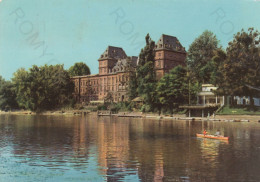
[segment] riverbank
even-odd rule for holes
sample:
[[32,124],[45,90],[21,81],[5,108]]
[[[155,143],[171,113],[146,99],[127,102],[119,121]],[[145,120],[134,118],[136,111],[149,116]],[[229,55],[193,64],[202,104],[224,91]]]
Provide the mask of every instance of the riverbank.
[[260,114],[259,116],[253,115],[216,115],[214,118],[213,116],[209,117],[186,117],[186,115],[176,114],[172,115],[174,116],[163,115],[153,114],[149,114],[141,113],[143,114],[137,113],[126,113],[110,114],[106,113],[104,114],[98,114],[98,116],[103,117],[111,116],[120,117],[124,117],[143,118],[157,119],[176,120],[185,120],[204,121],[210,121],[229,122],[260,122]]
[[48,111],[40,113],[37,113],[29,111],[10,111],[8,112],[0,111],[0,114],[4,114],[23,115],[74,115],[83,115],[92,114],[97,115],[100,117],[106,117],[110,116],[115,117],[125,117],[138,118],[157,119],[176,120],[189,120],[208,121],[212,121],[233,122],[260,122],[260,115],[219,115],[208,117],[188,117],[187,118],[185,114],[174,114],[173,116],[165,115],[159,115],[155,113],[130,112],[120,112],[116,114],[114,114],[108,111],[104,111],[92,112],[88,110],[68,110],[64,111]]
[[39,113],[34,112],[30,111],[26,111],[22,110],[24,111],[10,111],[6,112],[4,111],[0,111],[0,114],[5,114],[22,115],[85,115],[91,112],[92,111],[84,110],[73,110],[59,111],[61,110],[57,111],[47,111]]

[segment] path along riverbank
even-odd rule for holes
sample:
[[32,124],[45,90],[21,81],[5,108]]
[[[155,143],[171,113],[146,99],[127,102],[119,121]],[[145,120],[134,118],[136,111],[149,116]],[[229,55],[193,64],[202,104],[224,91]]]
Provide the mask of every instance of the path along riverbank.
[[259,122],[260,124],[260,115],[219,115],[208,117],[186,117],[185,115],[175,114],[173,116],[165,115],[160,115],[153,113],[130,112],[120,112],[116,114],[114,114],[108,111],[104,111],[92,112],[88,110],[69,110],[67,111],[50,111],[39,113],[37,113],[29,111],[10,111],[8,112],[0,111],[0,114],[4,114],[25,115],[34,115],[38,114],[43,115],[83,115],[92,114],[97,115],[100,117],[122,117],[143,118],[157,119],[178,120],[189,120],[212,121],[233,122]]

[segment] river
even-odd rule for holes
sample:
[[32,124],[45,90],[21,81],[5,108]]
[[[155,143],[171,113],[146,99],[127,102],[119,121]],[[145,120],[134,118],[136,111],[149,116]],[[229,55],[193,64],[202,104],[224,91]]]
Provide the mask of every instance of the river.
[[[98,117],[94,115],[82,116],[70,116],[22,115],[0,115],[0,182],[59,181],[151,181],[237,181],[260,181],[260,123],[241,123],[202,121],[184,121],[105,117]],[[202,133],[204,128],[210,133],[214,133],[218,130],[223,134],[230,137],[230,141],[224,141],[209,139],[195,138],[196,133]]]

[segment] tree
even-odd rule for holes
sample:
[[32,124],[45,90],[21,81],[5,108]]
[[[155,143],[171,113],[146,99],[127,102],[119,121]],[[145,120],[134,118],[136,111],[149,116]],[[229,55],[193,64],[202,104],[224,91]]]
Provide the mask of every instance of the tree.
[[187,62],[192,74],[196,80],[197,80],[201,83],[209,83],[211,79],[211,72],[212,72],[214,68],[213,69],[214,63],[213,65],[211,61],[214,55],[214,51],[215,51],[219,48],[218,43],[219,45],[219,42],[216,37],[213,33],[207,30],[206,30],[197,38],[194,41],[190,46],[188,52]]
[[226,95],[239,96],[249,96],[250,98],[251,107],[253,107],[253,97],[259,94],[258,90],[253,88],[260,88],[260,47],[259,49],[260,43],[260,35],[258,31],[253,29],[254,28],[249,28],[247,33],[243,29],[235,35],[233,41],[230,42],[227,48],[227,56],[220,70],[223,72],[223,81],[221,85],[223,91]]
[[90,75],[91,73],[89,68],[86,64],[82,62],[77,62],[79,63],[76,63],[72,66],[69,68],[69,75],[72,76],[70,77],[75,76]]
[[223,82],[223,74],[221,70],[221,68],[223,65],[226,58],[226,53],[223,49],[219,48],[214,52],[214,56],[210,62],[212,65],[212,69],[210,77],[210,83],[220,86]]
[[154,108],[156,100],[155,94],[156,82],[155,74],[154,69],[154,59],[155,55],[154,54],[155,43],[150,37],[148,33],[145,39],[146,39],[146,45],[141,51],[139,55],[139,60],[137,68],[137,88],[138,96],[140,96],[144,99],[144,103],[146,108],[145,111],[152,111]]
[[104,104],[107,106],[113,103],[113,96],[111,92],[107,92],[107,93],[104,99]]
[[[180,104],[188,104],[189,102],[189,80],[187,73],[187,69],[181,66],[176,66],[178,67],[173,68],[169,73],[164,75],[159,82],[156,88],[156,91],[158,96],[159,102],[162,106],[162,107],[167,109],[172,113],[174,108],[178,108]],[[194,95],[194,93],[193,89],[191,89],[192,95]]]
[[68,72],[64,70],[63,65],[46,65],[39,67],[35,65],[27,71],[24,69],[19,69],[15,74],[14,72],[13,82],[15,86],[17,97],[17,101],[20,107],[34,111],[39,111],[53,109],[62,105],[67,102],[69,98],[71,98],[73,90],[73,84],[70,79]]
[[9,81],[5,81],[0,75],[0,108],[1,110],[8,109],[14,109],[18,108],[18,105],[16,101],[16,96],[14,88],[14,85]]
[[128,77],[129,79],[127,92],[129,100],[130,101],[137,97],[138,96],[137,87],[137,78],[136,69],[133,65],[130,58],[128,56],[127,61],[126,72],[128,73]]

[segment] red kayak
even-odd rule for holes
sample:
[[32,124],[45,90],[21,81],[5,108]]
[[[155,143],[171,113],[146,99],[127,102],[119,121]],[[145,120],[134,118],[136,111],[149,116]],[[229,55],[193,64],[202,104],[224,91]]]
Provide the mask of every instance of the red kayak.
[[197,137],[204,138],[216,139],[223,140],[228,140],[229,138],[230,137],[219,136],[211,135],[197,134],[196,135]]

